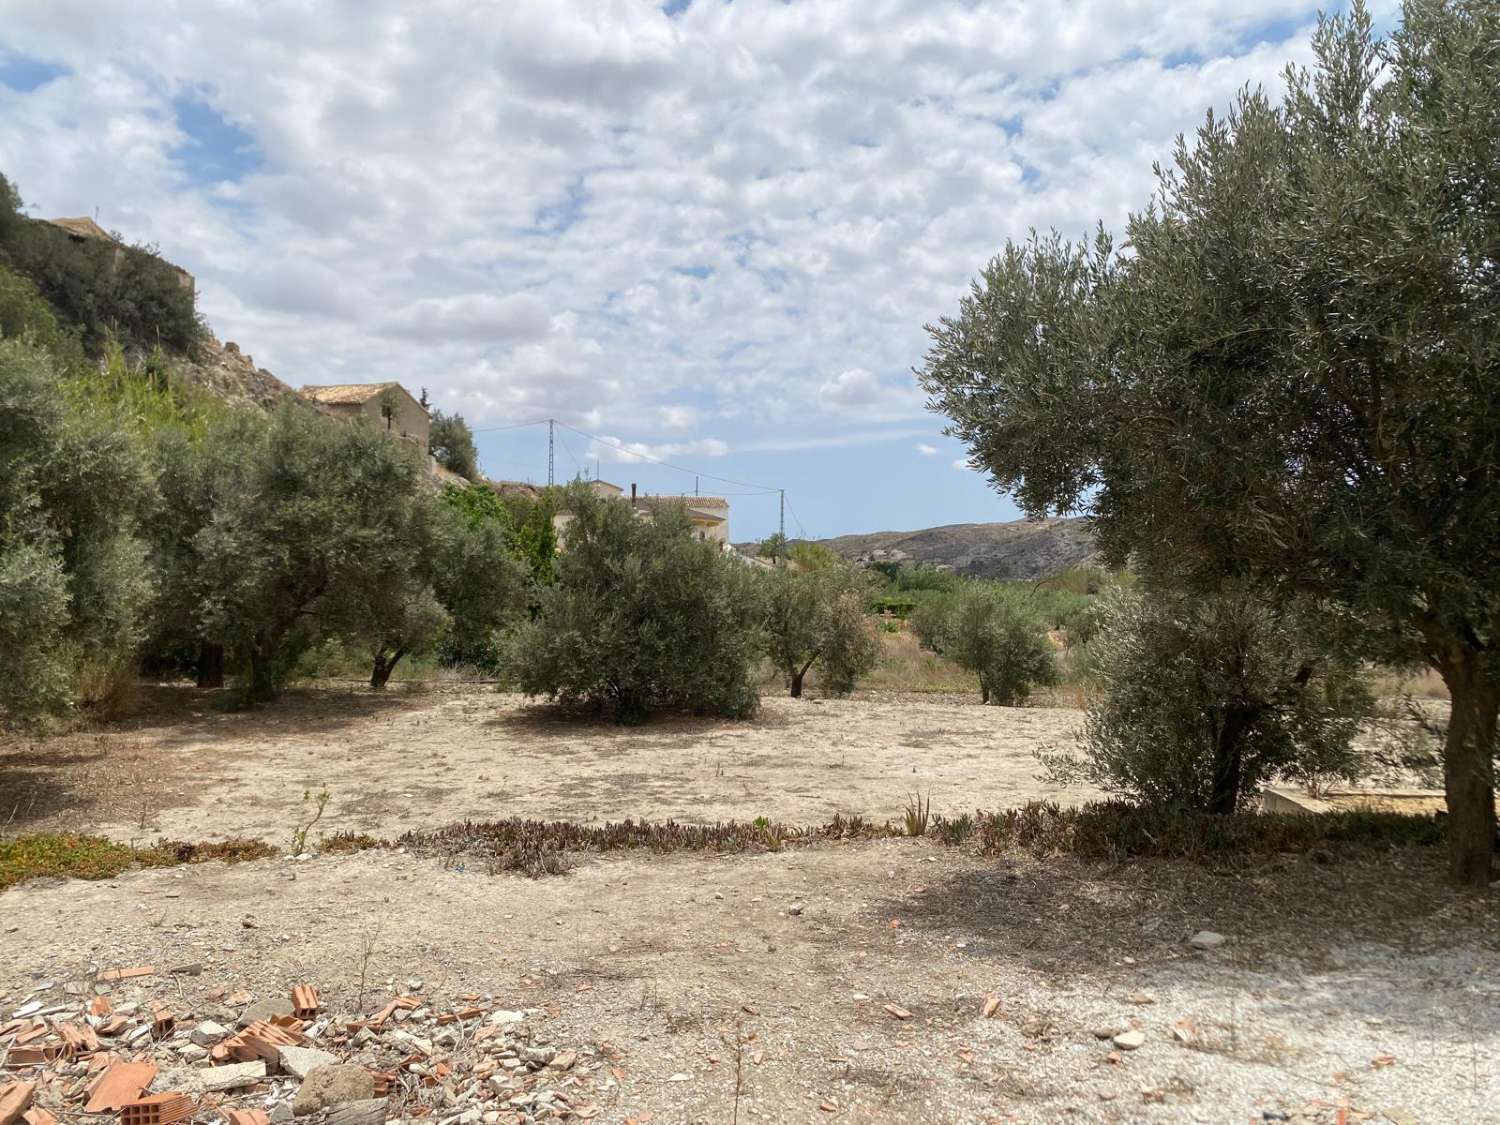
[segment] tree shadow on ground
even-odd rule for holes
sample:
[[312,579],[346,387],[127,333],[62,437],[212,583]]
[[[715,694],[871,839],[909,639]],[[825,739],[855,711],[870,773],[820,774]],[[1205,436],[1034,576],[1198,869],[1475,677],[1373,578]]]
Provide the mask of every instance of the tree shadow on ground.
[[679,736],[695,739],[715,731],[728,733],[749,728],[778,729],[792,725],[787,718],[764,710],[750,719],[735,719],[668,711],[656,712],[640,721],[620,723],[587,707],[569,707],[542,700],[529,700],[507,707],[485,721],[483,727],[541,738],[575,738],[583,735],[613,737],[647,736],[669,740]]
[[421,696],[318,690],[291,690],[271,704],[236,711],[226,706],[226,693],[179,685],[143,685],[138,692],[131,715],[88,723],[69,733],[36,736],[15,734],[0,738],[0,833],[11,834],[105,819],[139,824],[143,832],[149,831],[158,813],[188,799],[183,788],[189,762],[180,752],[194,750],[212,755],[215,743],[327,735],[420,705]]
[[[1121,864],[1084,863],[1068,858],[1005,857],[956,872],[904,896],[894,896],[876,905],[877,917],[898,918],[911,930],[963,939],[970,956],[1002,959],[1127,998],[1144,983],[1187,982],[1215,991],[1240,991],[1271,986],[1276,978],[1339,977],[1353,948],[1380,948],[1386,964],[1495,963],[1500,953],[1500,905],[1496,895],[1455,890],[1445,883],[1446,855],[1440,847],[1413,847],[1388,851],[1346,846],[1324,864],[1303,856],[1282,856],[1219,872],[1187,861],[1144,860]],[[1328,1000],[1351,1017],[1393,1017],[1461,1042],[1468,1030],[1459,1019],[1444,1027],[1441,1012],[1454,998],[1434,996],[1393,968],[1367,989],[1342,989]],[[1205,958],[1187,940],[1202,929],[1227,935],[1231,942]],[[1500,1014],[1500,1002],[1491,997],[1491,1018]],[[1393,1009],[1392,989],[1404,995]],[[1232,988],[1225,972],[1240,980]]]

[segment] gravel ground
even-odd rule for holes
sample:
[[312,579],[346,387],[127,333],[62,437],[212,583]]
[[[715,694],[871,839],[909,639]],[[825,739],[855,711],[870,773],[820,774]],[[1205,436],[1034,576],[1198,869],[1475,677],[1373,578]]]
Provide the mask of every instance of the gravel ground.
[[[354,1011],[362,967],[377,984],[363,1006],[371,1011],[415,975],[435,994],[485,993],[503,1007],[544,1009],[546,1038],[613,1060],[618,1084],[601,1103],[600,1121],[713,1122],[739,1121],[1229,1121],[1276,1119],[1500,1122],[1500,895],[1457,895],[1442,886],[1440,855],[1337,853],[1327,865],[1294,858],[1231,874],[1162,861],[1110,868],[1065,860],[987,859],[922,840],[820,844],[733,858],[631,855],[584,860],[569,875],[540,881],[487,873],[460,858],[443,861],[389,851],[135,872],[106,883],[32,883],[0,895],[0,1004],[6,1017],[42,983],[55,992],[103,967],[201,960],[204,975],[118,985],[121,998],[178,992],[189,1007],[218,985],[283,996],[290,983],[314,982],[331,1008]],[[1196,952],[1185,939],[1205,928],[1226,935],[1222,948]],[[1140,1049],[1121,1051],[1095,1033],[1141,1030]]]

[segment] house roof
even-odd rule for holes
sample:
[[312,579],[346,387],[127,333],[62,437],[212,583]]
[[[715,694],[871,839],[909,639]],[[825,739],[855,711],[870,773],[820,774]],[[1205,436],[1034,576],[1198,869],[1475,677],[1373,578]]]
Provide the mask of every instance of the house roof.
[[370,384],[314,385],[304,386],[301,390],[302,395],[328,405],[357,405],[362,404],[374,398],[387,389],[394,388],[405,391],[396,381]]
[[91,218],[86,217],[60,218],[47,220],[50,224],[58,227],[75,236],[98,238],[114,242],[114,238]]
[[729,509],[727,502],[720,498],[664,495],[645,495],[635,498],[634,503],[636,507],[653,509],[669,503],[681,503],[686,507],[690,516],[695,520],[711,523],[727,523],[727,515],[720,515],[704,509],[717,508]]

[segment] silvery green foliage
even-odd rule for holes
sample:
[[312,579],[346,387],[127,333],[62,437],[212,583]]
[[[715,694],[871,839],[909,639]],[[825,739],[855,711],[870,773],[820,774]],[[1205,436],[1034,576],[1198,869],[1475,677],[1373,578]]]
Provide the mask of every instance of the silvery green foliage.
[[819,668],[823,686],[833,694],[846,694],[876,665],[880,645],[866,613],[866,582],[862,573],[838,561],[816,570],[799,570],[786,563],[763,576],[766,612],[765,629],[768,657],[785,678],[792,697],[801,697],[804,677],[815,664]]
[[567,706],[582,705],[620,721],[635,721],[661,709],[740,717],[752,714],[759,704],[752,670],[761,650],[759,588],[748,566],[721,553],[715,544],[694,539],[686,512],[680,505],[663,504],[647,519],[626,501],[598,498],[585,486],[569,487],[560,507],[569,516],[555,563],[555,581],[537,592],[537,613],[514,630],[509,643],[509,667],[525,694],[547,696]]
[[1056,657],[1039,616],[1023,595],[991,583],[971,582],[954,593],[926,597],[913,615],[913,628],[922,644],[977,675],[983,702],[1016,707],[1026,701],[1035,687],[1050,686],[1058,681]]
[[1408,0],[1389,39],[1377,39],[1364,4],[1318,22],[1312,69],[1288,68],[1281,98],[1247,87],[1227,115],[1211,115],[1159,168],[1158,192],[1128,219],[1125,249],[1103,230],[1081,245],[1054,234],[1007,247],[987,265],[955,315],[934,325],[922,385],[993,481],[1033,515],[1084,510],[1108,558],[1208,590],[1240,577],[1339,606],[1361,622],[1360,649],[1373,660],[1426,664],[1442,675],[1454,703],[1444,751],[1452,877],[1480,887],[1492,879],[1496,725],[1500,702],[1500,344],[1500,7],[1491,0]]
[[130,665],[141,638],[153,588],[144,545],[137,535],[137,516],[149,492],[149,477],[134,445],[114,418],[66,406],[63,384],[49,354],[20,340],[0,340],[0,707],[13,719],[32,720],[74,702],[84,672],[109,674]]
[[1363,767],[1352,741],[1372,712],[1372,701],[1353,662],[1327,651],[1319,622],[1291,607],[1278,607],[1248,591],[1202,596],[1157,591],[1119,591],[1107,596],[1098,635],[1089,643],[1093,680],[1078,751],[1042,755],[1054,780],[1086,783],[1140,802],[1198,811],[1231,812],[1256,800],[1261,785],[1277,780],[1298,782],[1357,777]]

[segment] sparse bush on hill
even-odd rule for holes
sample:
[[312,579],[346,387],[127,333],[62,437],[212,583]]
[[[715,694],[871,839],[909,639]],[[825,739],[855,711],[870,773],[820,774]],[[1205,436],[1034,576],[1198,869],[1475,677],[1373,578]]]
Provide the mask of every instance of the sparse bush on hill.
[[747,566],[721,554],[714,544],[694,539],[684,507],[668,504],[642,519],[629,505],[596,497],[586,486],[569,487],[563,501],[572,518],[564,531],[565,547],[557,556],[555,582],[539,591],[536,615],[513,631],[509,664],[524,693],[548,696],[566,705],[585,705],[618,721],[639,720],[653,711],[668,709],[742,717],[754,712],[758,704],[752,666],[759,652],[760,609],[755,577]]
[[1093,684],[1079,750],[1042,756],[1054,780],[1085,782],[1141,803],[1194,812],[1231,813],[1255,801],[1261,785],[1275,779],[1306,781],[1337,777],[1352,779],[1362,771],[1352,740],[1373,709],[1355,663],[1330,651],[1317,621],[1291,607],[1278,607],[1248,590],[1209,596],[1155,591],[1114,593],[1107,602],[1099,635],[1089,644]]
[[161,258],[154,247],[97,238],[76,238],[50,223],[23,218],[6,228],[0,226],[0,254],[35,286],[56,313],[78,332],[89,354],[100,354],[111,337],[132,350],[146,351],[159,346],[176,353],[188,353],[203,330],[195,308],[194,290],[184,285],[175,269]]
[[431,413],[430,424],[429,450],[441,466],[473,482],[479,479],[478,455],[471,429],[460,414],[447,414],[435,408]]
[[817,662],[825,688],[838,695],[851,691],[859,677],[873,669],[879,654],[879,642],[865,609],[867,583],[861,573],[841,563],[824,570],[798,571],[789,567],[779,568],[762,577],[765,588],[765,630],[768,655],[784,678],[792,698],[801,697],[807,671]]

